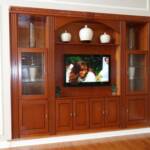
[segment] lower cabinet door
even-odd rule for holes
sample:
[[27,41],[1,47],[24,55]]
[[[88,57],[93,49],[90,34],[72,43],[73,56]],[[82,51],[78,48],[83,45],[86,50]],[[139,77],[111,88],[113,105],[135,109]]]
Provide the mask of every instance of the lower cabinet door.
[[61,131],[72,130],[72,119],[73,115],[72,110],[72,100],[56,100],[56,129],[57,131]]
[[127,111],[127,121],[128,125],[139,125],[137,124],[141,125],[139,124],[143,125],[141,124],[145,125],[147,123],[148,119],[148,109],[147,96],[131,96],[127,97],[127,104],[128,104],[127,108],[128,106]]
[[75,99],[73,102],[73,128],[76,129],[85,129],[89,128],[89,104],[87,99]]
[[19,115],[20,129],[20,136],[23,136],[32,134],[37,134],[48,133],[48,104],[46,100],[21,100],[20,103],[20,111]]
[[105,126],[119,126],[119,98],[117,97],[113,97],[111,98],[106,98],[105,101]]
[[98,99],[90,99],[90,128],[96,128],[103,127],[104,125],[104,113],[105,115],[104,108],[104,99],[102,98]]

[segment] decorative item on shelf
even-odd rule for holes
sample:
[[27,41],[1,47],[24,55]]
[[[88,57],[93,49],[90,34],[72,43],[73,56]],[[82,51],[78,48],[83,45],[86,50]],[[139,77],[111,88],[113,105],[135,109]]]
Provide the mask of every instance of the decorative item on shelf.
[[33,22],[30,22],[29,25],[29,46],[30,48],[34,48],[35,46],[35,26]]
[[130,80],[134,80],[135,76],[135,67],[134,66],[130,66],[129,69],[129,78]]
[[112,84],[111,88],[112,92],[112,95],[116,95],[117,91],[117,88],[115,84]]
[[80,41],[81,41],[85,42],[83,41],[88,42],[92,41],[93,37],[93,33],[94,34],[92,29],[90,28],[86,25],[84,27],[80,29],[79,34]]
[[57,85],[55,90],[57,91],[55,91],[56,95],[56,97],[60,97],[61,95],[61,88],[58,86]]
[[128,72],[129,80],[129,87],[130,91],[133,91],[135,88],[135,84],[136,86],[135,82],[136,83],[134,79],[135,79],[135,67],[134,66],[130,66],[129,69],[129,74]]
[[135,28],[131,26],[130,28],[129,26],[128,37],[128,46],[129,50],[133,50],[136,49],[135,44],[135,36],[136,38],[135,32]]
[[35,80],[36,82],[37,69],[37,67],[35,66],[30,66],[29,70],[30,76],[30,81],[34,82]]
[[134,55],[135,54],[130,54],[129,61],[128,73],[129,85],[130,90],[133,91],[135,87],[135,79],[134,81],[135,77],[135,66],[134,62],[136,62]]
[[31,57],[31,66],[30,64],[29,69],[30,81],[32,82],[36,81],[37,73],[37,67],[34,63],[34,59],[35,58]]
[[105,33],[104,33],[100,35],[100,42],[103,43],[110,43],[111,37],[109,34]]
[[70,33],[65,30],[65,32],[61,33],[61,36],[60,37],[62,42],[70,42],[71,40],[71,33]]
[[23,82],[28,82],[30,79],[29,69],[28,66],[23,66],[22,69],[22,78]]

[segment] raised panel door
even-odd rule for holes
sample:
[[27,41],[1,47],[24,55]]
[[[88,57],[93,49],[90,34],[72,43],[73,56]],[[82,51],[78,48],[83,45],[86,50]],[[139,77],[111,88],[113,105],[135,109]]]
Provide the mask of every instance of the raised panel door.
[[146,124],[147,122],[148,113],[147,96],[129,96],[131,97],[127,97],[128,104],[127,108],[128,106],[127,113],[127,119],[128,125],[131,125]]
[[104,99],[91,99],[90,102],[90,128],[94,128],[103,127],[104,125],[104,112],[105,114],[104,109]]
[[20,121],[20,130],[21,136],[23,135],[34,134],[47,133],[48,131],[48,114],[47,101],[43,100],[36,101],[32,100],[28,101],[23,100],[21,101],[20,102],[20,111],[19,115]]
[[118,126],[119,120],[119,98],[115,98],[117,97],[113,98],[106,98],[105,105],[105,126]]
[[72,100],[56,100],[56,129],[57,131],[72,130],[72,115],[73,117],[72,108]]
[[85,129],[89,128],[89,104],[87,99],[77,99],[77,100],[75,99],[73,103],[73,128],[76,129]]

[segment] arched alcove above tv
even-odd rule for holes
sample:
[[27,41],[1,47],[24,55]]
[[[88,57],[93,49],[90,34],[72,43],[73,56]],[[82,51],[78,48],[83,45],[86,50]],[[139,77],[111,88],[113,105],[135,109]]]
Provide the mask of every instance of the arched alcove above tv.
[[[67,44],[83,44],[86,42],[84,42],[80,40],[79,35],[80,30],[86,26],[92,30],[93,32],[93,36],[92,40],[91,40],[87,42],[86,43],[95,45],[100,44],[98,45],[102,45],[105,43],[101,43],[100,40],[100,36],[104,34],[105,33],[109,35],[110,35],[111,39],[110,42],[106,43],[104,44],[109,46],[115,45],[119,45],[120,39],[119,41],[120,29],[120,22],[109,21],[105,20],[104,21],[100,20],[88,19],[81,19],[73,18],[69,19],[69,17],[62,17],[64,18],[57,17],[55,20],[55,35],[56,39],[55,39],[57,44],[58,44],[62,43],[61,36],[62,33],[67,32],[71,34],[71,41],[67,42]],[[66,44],[65,42],[64,44]]]

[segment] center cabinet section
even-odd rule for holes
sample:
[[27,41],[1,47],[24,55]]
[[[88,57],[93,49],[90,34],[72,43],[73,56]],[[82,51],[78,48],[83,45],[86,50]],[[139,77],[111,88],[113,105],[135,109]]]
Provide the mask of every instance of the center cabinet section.
[[[112,87],[114,87],[116,95],[120,95],[120,71],[119,67],[121,62],[120,55],[121,50],[120,47],[120,22],[102,20],[96,20],[76,18],[62,17],[56,17],[55,20],[55,68],[56,66],[55,73],[55,85],[60,89],[61,93],[60,97],[97,97],[112,96]],[[88,31],[91,30],[93,34],[93,40],[82,41],[82,37],[80,33],[83,31]],[[82,69],[78,70],[83,62],[87,64],[87,68],[88,72],[86,74],[87,78],[83,77],[82,76]],[[100,36],[107,36],[111,37],[109,42],[104,43],[100,41]],[[92,84],[90,81],[85,81],[88,77],[88,75],[92,75],[95,76],[95,80]],[[63,41],[62,37],[71,35],[71,40],[67,41]],[[70,78],[74,76],[79,76],[73,80]],[[84,32],[83,36],[87,35]],[[117,77],[115,76],[117,72]]]

